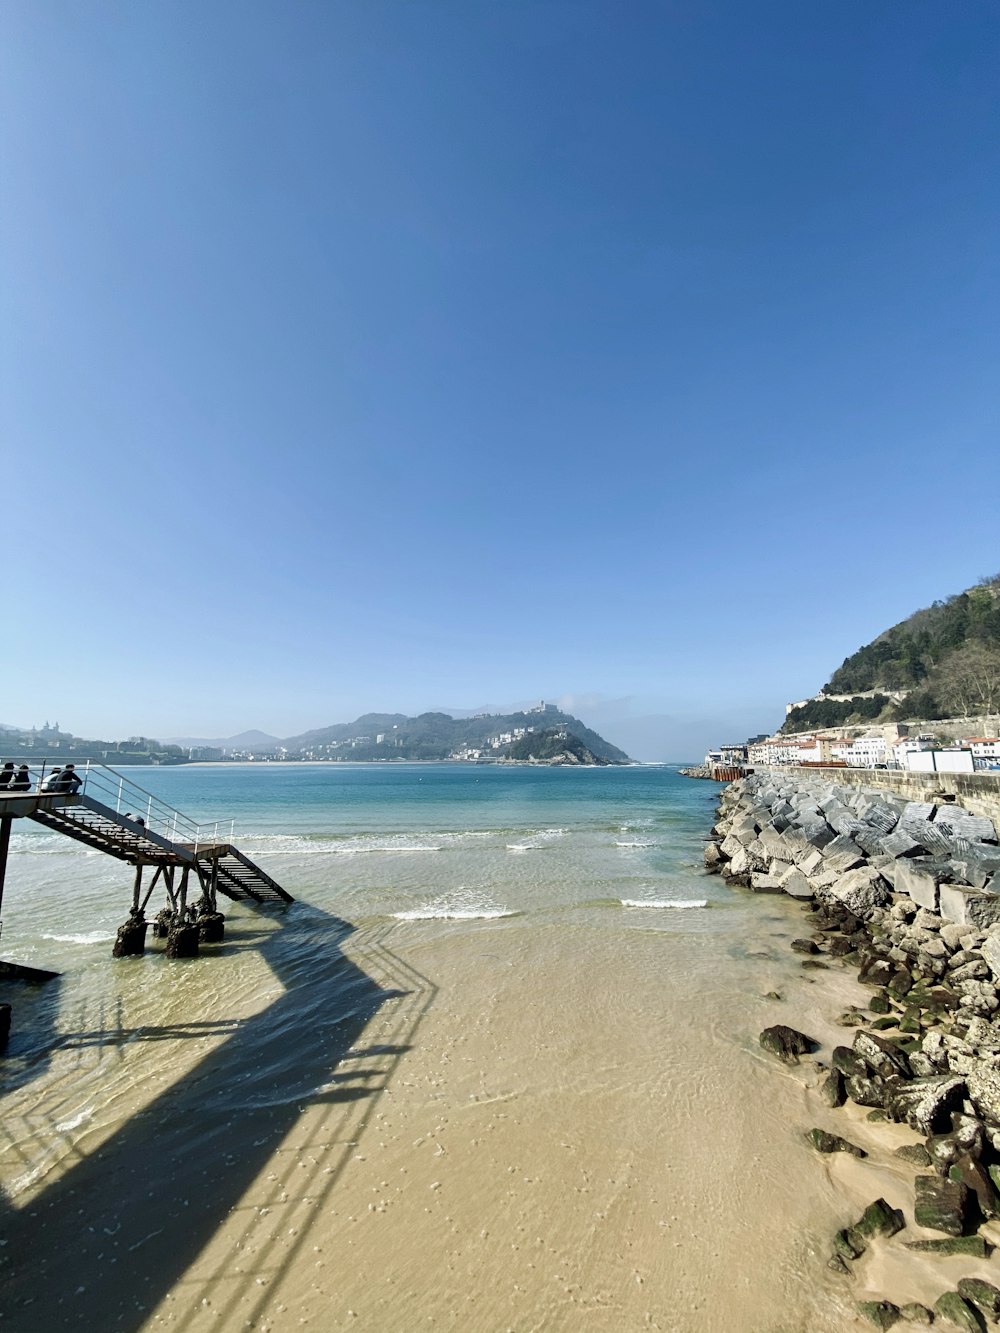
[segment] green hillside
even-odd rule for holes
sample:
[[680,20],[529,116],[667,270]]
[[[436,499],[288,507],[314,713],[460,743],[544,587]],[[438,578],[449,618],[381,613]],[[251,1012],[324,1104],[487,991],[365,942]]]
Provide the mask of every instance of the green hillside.
[[[873,699],[851,698],[847,700],[814,699],[789,715],[783,730],[794,730],[880,718],[887,721],[908,718],[940,719],[1000,712],[1000,575],[995,575],[967,590],[918,611],[848,657],[821,690],[821,695],[860,695],[873,691],[886,693]],[[906,698],[897,703],[886,697],[889,691],[907,691]]]
[[[307,754],[313,757],[365,761],[402,759],[444,760],[465,750],[481,749],[487,758],[509,758],[511,746],[522,738],[517,733],[533,734],[556,728],[577,739],[593,758],[584,762],[629,764],[629,756],[575,718],[548,704],[543,711],[518,712],[507,715],[492,714],[458,719],[444,713],[430,712],[409,718],[399,714],[367,714],[350,723],[337,724],[289,738],[283,743],[292,757]],[[493,740],[501,737],[508,738],[494,747]]]

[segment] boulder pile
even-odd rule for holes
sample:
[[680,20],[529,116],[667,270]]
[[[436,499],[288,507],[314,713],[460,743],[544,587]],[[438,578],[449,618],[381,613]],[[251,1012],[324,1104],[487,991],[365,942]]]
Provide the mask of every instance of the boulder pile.
[[[806,967],[829,966],[833,960],[858,968],[858,980],[871,995],[837,1020],[854,1031],[852,1043],[835,1047],[819,1090],[826,1105],[837,1108],[849,1100],[869,1109],[869,1119],[905,1123],[923,1140],[897,1150],[897,1157],[915,1167],[913,1220],[942,1238],[909,1242],[914,1251],[986,1257],[990,1248],[979,1227],[1000,1215],[1000,851],[995,825],[943,796],[939,802],[913,802],[886,792],[839,786],[828,774],[752,774],[724,789],[704,864],[732,885],[760,893],[782,893],[800,900],[808,915],[809,937],[791,942]],[[809,1037],[783,1025],[761,1033],[761,1045],[789,1063],[816,1047]],[[939,1321],[997,1319],[969,1300],[969,1291],[944,1292],[937,1311]],[[897,1307],[886,1301],[861,1303],[858,1310],[880,1328],[916,1315],[916,1306]],[[863,1247],[857,1226],[836,1236],[830,1266],[846,1272]],[[810,1139],[819,1151],[852,1151],[853,1145],[814,1129]],[[881,1216],[887,1206],[879,1199],[872,1206]]]

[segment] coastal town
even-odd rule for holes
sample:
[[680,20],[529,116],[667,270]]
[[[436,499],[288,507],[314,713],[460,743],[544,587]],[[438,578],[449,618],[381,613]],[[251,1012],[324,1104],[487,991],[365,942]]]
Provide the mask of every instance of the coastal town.
[[907,772],[938,772],[957,773],[1000,772],[1000,731],[995,717],[946,723],[936,722],[889,723],[864,727],[840,727],[811,732],[754,736],[743,742],[722,745],[706,753],[702,767],[711,774],[740,770],[789,766],[864,769],[892,769]]

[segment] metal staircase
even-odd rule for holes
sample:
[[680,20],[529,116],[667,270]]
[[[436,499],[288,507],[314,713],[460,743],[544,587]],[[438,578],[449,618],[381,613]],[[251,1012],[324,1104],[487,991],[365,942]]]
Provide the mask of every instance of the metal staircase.
[[232,825],[198,824],[107,765],[87,764],[66,787],[77,785],[77,790],[53,788],[53,775],[32,774],[34,792],[0,793],[0,816],[25,817],[136,867],[140,877],[142,867],[156,867],[171,887],[175,868],[180,868],[185,884],[189,872],[194,872],[210,899],[218,892],[235,901],[292,903],[293,898],[269,875],[232,844]]

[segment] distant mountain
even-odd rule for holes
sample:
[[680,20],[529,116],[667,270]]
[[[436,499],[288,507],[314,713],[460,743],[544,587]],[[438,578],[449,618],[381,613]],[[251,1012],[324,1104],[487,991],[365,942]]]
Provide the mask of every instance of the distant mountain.
[[510,758],[512,745],[535,733],[557,730],[565,736],[576,737],[593,758],[578,761],[623,764],[631,762],[627,754],[604,739],[578,719],[549,704],[533,710],[504,714],[485,714],[457,718],[443,712],[428,712],[412,718],[399,714],[367,714],[350,723],[337,724],[289,738],[283,743],[290,755],[362,761],[405,759],[442,760],[451,758],[484,759]]
[[170,738],[168,742],[185,748],[202,747],[223,748],[228,750],[273,751],[283,744],[281,739],[259,730],[251,730],[226,738],[215,738],[211,739],[192,737]]

